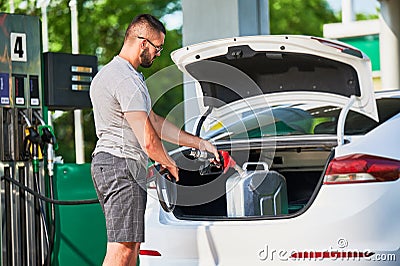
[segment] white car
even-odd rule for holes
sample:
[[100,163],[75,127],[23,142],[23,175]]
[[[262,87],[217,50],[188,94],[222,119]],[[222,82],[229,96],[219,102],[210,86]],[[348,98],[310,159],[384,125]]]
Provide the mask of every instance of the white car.
[[[141,247],[140,265],[206,265],[382,265],[399,265],[400,257],[400,91],[374,93],[370,61],[361,51],[342,43],[308,36],[252,36],[218,40],[185,47],[174,52],[172,56],[176,66],[196,80],[199,107],[205,115],[199,120],[198,133],[214,142],[220,151],[228,152],[238,165],[245,168],[245,172],[241,174],[198,156],[191,149],[182,148],[170,153],[180,166],[180,181],[156,192],[154,184],[150,183],[146,219],[146,240]],[[248,180],[262,172],[264,190],[259,192],[257,186],[248,188],[242,181]],[[271,173],[280,177],[279,185],[268,183]],[[160,205],[158,195],[163,201],[171,200],[166,204]],[[268,186],[276,186],[270,192]]]

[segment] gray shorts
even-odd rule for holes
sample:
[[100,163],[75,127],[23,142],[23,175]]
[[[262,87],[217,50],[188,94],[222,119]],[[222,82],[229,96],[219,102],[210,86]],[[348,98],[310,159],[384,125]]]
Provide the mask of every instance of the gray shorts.
[[99,201],[105,215],[108,242],[144,242],[144,214],[146,206],[147,197],[146,188],[146,168],[138,161],[131,159],[120,158],[104,152],[99,152],[93,156],[91,167],[92,177]]

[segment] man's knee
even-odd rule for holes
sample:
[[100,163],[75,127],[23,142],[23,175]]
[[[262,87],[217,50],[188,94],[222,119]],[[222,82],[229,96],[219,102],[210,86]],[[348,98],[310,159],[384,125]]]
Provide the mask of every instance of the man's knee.
[[139,251],[140,247],[140,243],[138,242],[113,242],[107,244],[107,249],[106,260],[104,261],[110,261],[121,260],[122,263],[129,263],[132,259],[137,258]]
[[135,253],[139,252],[140,247],[140,243],[138,242],[118,242],[124,247],[122,248],[128,252],[137,252]]

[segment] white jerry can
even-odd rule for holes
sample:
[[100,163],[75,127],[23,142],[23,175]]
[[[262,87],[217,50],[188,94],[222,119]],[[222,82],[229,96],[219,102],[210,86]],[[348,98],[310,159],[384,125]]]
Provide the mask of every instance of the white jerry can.
[[[228,217],[262,216],[274,216],[288,213],[288,206],[286,182],[284,176],[277,172],[268,170],[268,165],[265,163],[245,163],[243,166],[244,173],[240,176],[237,172],[227,179],[226,184],[227,214]],[[260,170],[248,171],[247,169],[249,165],[262,165],[264,169]]]

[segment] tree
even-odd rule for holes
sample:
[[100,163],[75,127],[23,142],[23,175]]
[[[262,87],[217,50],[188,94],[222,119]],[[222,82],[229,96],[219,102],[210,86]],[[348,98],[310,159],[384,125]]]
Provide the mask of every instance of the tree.
[[[101,0],[97,1],[91,0],[78,0],[80,53],[84,54],[97,55],[99,60],[99,64],[103,65],[119,52],[119,50],[122,45],[126,29],[133,18],[136,14],[145,13],[150,13],[159,18],[166,14],[171,13],[180,8],[178,0],[159,0],[155,1],[151,0],[141,0],[137,1],[123,0]],[[49,34],[50,50],[56,52],[60,51],[65,52],[71,51],[71,42],[65,40],[70,40],[70,16],[68,2],[70,1],[53,0],[48,10],[49,24]],[[181,45],[180,38],[179,38],[170,43],[166,43],[165,51],[167,52]],[[168,59],[163,64],[171,63]]]
[[270,30],[271,34],[298,34],[316,36],[322,36],[323,24],[336,22],[340,22],[338,18],[331,9],[326,0],[269,0],[270,14]]

